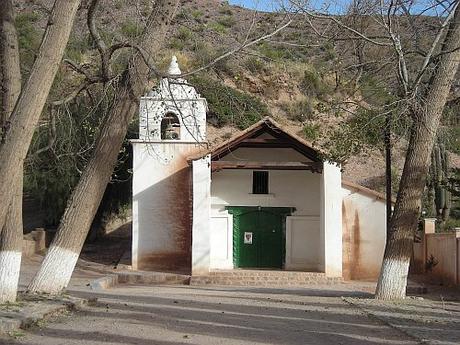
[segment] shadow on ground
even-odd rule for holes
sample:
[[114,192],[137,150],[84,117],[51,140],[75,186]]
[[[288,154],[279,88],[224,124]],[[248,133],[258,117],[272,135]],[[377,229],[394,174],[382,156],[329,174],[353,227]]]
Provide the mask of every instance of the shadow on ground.
[[129,286],[102,293],[95,294],[99,300],[97,304],[86,308],[70,317],[63,317],[40,328],[36,328],[27,333],[24,338],[15,342],[19,344],[89,344],[234,344],[403,344],[417,344],[414,339],[375,318],[370,318],[359,309],[345,302],[340,296],[347,294],[355,296],[369,297],[365,294],[327,287],[310,289],[285,289],[167,286],[159,287]]

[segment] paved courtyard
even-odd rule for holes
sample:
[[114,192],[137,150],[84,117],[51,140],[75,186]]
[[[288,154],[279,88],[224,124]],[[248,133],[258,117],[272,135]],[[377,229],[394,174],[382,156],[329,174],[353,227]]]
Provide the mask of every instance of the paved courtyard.
[[97,294],[98,303],[70,315],[62,315],[4,341],[5,344],[48,344],[150,344],[167,345],[198,344],[401,344],[418,344],[414,338],[376,318],[369,316],[359,308],[344,300],[341,296],[356,297],[366,294],[350,292],[344,284],[341,289],[326,287],[303,289],[279,289],[171,286],[152,287],[140,286],[128,286]]

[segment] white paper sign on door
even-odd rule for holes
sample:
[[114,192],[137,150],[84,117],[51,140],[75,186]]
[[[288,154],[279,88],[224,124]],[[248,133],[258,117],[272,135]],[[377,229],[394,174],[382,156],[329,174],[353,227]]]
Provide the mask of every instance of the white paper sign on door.
[[253,237],[253,233],[251,232],[244,232],[244,244],[252,244]]

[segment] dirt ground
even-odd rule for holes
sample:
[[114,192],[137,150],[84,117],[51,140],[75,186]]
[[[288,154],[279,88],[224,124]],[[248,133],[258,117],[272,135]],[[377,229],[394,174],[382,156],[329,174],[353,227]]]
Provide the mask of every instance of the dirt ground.
[[378,321],[368,317],[358,309],[343,301],[340,297],[345,292],[332,290],[326,294],[324,290],[309,289],[305,290],[276,290],[270,289],[172,286],[158,287],[129,286],[117,289],[98,295],[99,301],[96,306],[88,307],[70,316],[62,316],[51,322],[26,332],[18,339],[10,340],[10,344],[48,344],[165,344],[313,344],[416,344],[412,338]]
[[[411,298],[399,303],[383,303],[371,299],[376,284],[371,282],[349,282],[326,286],[308,286],[301,288],[209,287],[175,285],[167,286],[120,286],[114,289],[96,292],[89,289],[89,281],[101,277],[99,273],[76,269],[67,293],[79,297],[98,297],[98,302],[73,313],[57,316],[30,329],[13,333],[9,336],[0,337],[0,345],[71,345],[75,344],[96,345],[136,344],[171,345],[200,344],[208,345],[229,344],[303,344],[345,344],[349,345],[372,344],[460,344],[460,290],[429,286],[429,294]],[[24,260],[20,286],[25,287],[40,263],[41,256]]]

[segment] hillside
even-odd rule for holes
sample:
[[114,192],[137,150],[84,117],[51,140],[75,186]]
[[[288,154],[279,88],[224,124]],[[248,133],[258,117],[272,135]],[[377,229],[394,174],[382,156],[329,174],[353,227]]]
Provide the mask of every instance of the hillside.
[[[370,78],[372,67],[359,80],[366,95],[358,92],[352,87],[354,75],[345,68],[355,60],[354,47],[346,40],[336,44],[320,39],[302,17],[298,15],[288,27],[269,39],[237,53],[188,79],[208,100],[210,107],[208,136],[211,143],[220,142],[264,116],[269,115],[294,132],[326,150],[332,150],[336,143],[347,139],[348,132],[340,133],[343,124],[354,120],[360,106],[371,100],[378,102],[394,78],[392,71],[379,67],[381,79]],[[173,55],[177,55],[183,72],[188,72],[207,64],[223,53],[238,47],[246,40],[250,41],[272,31],[286,21],[285,14],[269,13],[258,13],[217,0],[186,0],[177,15],[167,45],[156,57],[159,69],[164,70]],[[97,18],[100,31],[107,43],[135,40],[141,31],[143,21],[150,12],[151,1],[102,0]],[[380,148],[381,138],[368,138],[368,127],[378,130],[379,123],[365,118],[357,120],[352,130],[363,133],[366,143],[344,161],[344,177],[354,182],[382,191],[384,183],[384,158]],[[16,19],[20,40],[23,75],[27,76],[53,1],[49,0],[22,0],[16,2],[17,15]],[[65,57],[79,64],[88,72],[97,73],[97,55],[86,28],[86,11],[83,5],[79,12]],[[75,90],[81,82],[81,76],[64,64],[53,87],[51,100],[62,99]],[[394,146],[394,169],[396,178],[401,171],[406,141],[402,137]],[[116,52],[114,71],[121,71],[129,55],[127,50]],[[62,113],[80,111],[89,100],[85,99],[65,107]],[[416,18],[416,22],[428,35],[432,35],[429,18]],[[380,50],[369,47],[367,53],[377,58],[382,58]],[[39,148],[45,141],[38,132],[35,143]],[[49,127],[49,115],[43,114],[43,125]],[[460,159],[453,154],[454,165],[460,168]],[[100,118],[94,117],[90,126],[96,126]],[[90,152],[91,144],[86,142],[84,153]],[[314,24],[318,29],[326,24],[319,21]],[[75,162],[77,172],[82,166]],[[152,76],[152,88],[157,80]],[[62,128],[69,127],[63,121]],[[136,135],[134,125],[132,136]],[[89,138],[95,138],[92,131]]]

